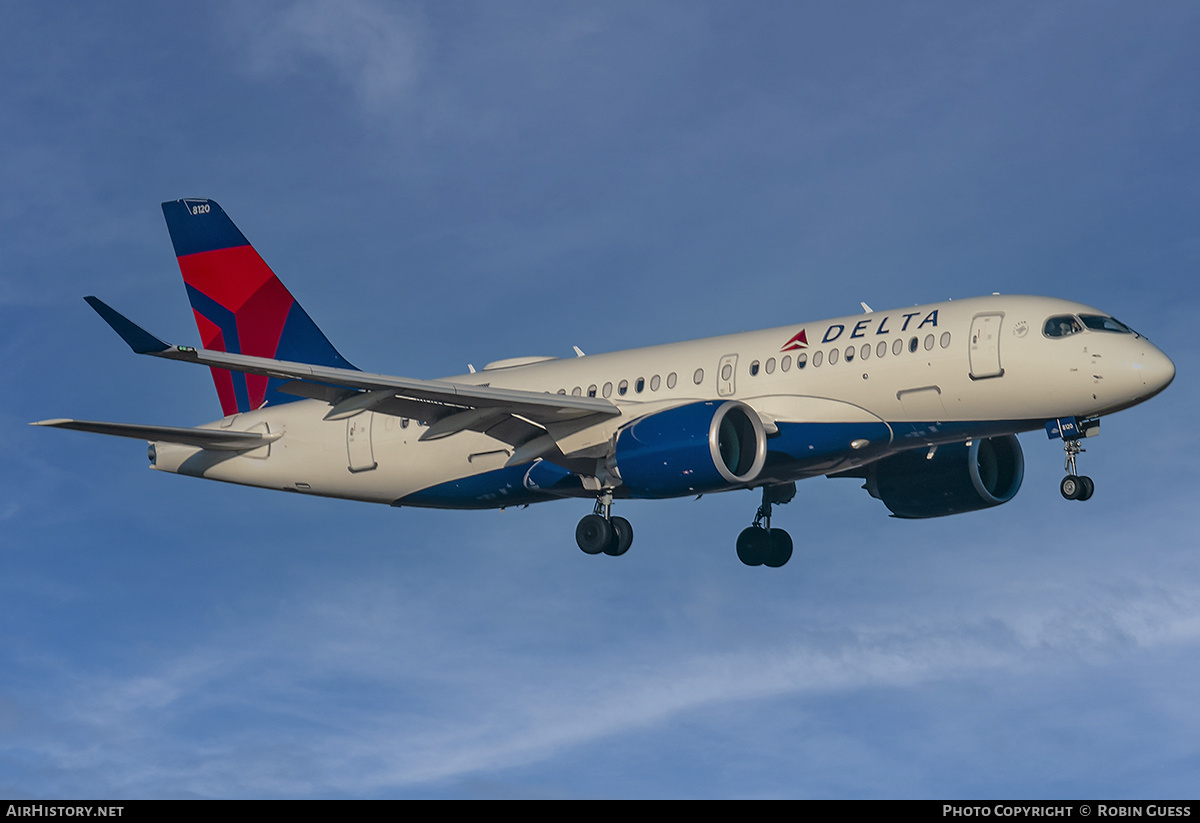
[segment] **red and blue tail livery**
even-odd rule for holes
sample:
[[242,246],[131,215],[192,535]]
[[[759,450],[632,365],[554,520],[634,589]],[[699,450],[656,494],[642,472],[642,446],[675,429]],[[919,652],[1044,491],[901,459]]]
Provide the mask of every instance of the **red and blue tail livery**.
[[[355,369],[342,357],[215,200],[190,198],[162,203],[162,208],[204,348],[211,350],[348,369]],[[263,375],[246,374],[213,367],[212,373],[223,412],[226,416],[301,399],[275,390],[284,380]]]

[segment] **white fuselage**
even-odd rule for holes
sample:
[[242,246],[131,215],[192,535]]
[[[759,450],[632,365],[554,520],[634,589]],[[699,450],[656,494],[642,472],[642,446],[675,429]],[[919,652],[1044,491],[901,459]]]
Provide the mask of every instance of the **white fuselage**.
[[[622,413],[577,431],[556,433],[561,453],[587,456],[601,466],[618,430],[645,416],[694,401],[738,400],[753,408],[775,434],[790,436],[790,461],[776,464],[761,480],[785,481],[852,468],[904,449],[1034,429],[1055,418],[1096,416],[1129,407],[1162,390],[1175,374],[1170,360],[1143,337],[1134,333],[1086,329],[1060,337],[1047,336],[1043,329],[1049,317],[1104,313],[1075,302],[1041,297],[995,296],[953,301],[611,353],[504,365],[446,379],[455,383],[606,398]],[[250,452],[215,452],[167,443],[156,444],[155,469],[250,485],[391,504],[431,487],[472,486],[468,507],[500,506],[539,500],[524,468],[530,463],[511,445],[470,429],[438,439],[420,439],[427,429],[423,422],[365,410],[347,419],[325,420],[331,406],[318,400],[303,400],[232,416],[206,427],[281,435],[267,445]],[[792,426],[825,426],[835,442],[804,445]]]

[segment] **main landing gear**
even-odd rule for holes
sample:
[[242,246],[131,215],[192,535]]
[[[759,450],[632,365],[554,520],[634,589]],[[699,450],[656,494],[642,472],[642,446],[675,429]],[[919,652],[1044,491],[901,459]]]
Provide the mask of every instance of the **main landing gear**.
[[764,565],[775,569],[787,563],[793,552],[793,542],[789,534],[781,529],[772,529],[770,525],[772,504],[787,504],[795,497],[796,487],[794,482],[786,484],[762,486],[762,502],[751,526],[742,531],[737,540],[737,553],[740,560],[748,566]]
[[1064,441],[1064,449],[1066,453],[1066,470],[1069,474],[1060,482],[1060,492],[1065,499],[1085,501],[1091,497],[1094,491],[1094,483],[1090,477],[1077,475],[1076,462],[1077,455],[1084,451],[1078,439]]
[[579,548],[587,554],[598,554],[603,553],[613,556],[623,555],[631,546],[633,539],[633,528],[626,518],[611,515],[612,495],[611,490],[606,490],[598,497],[593,513],[582,518],[577,526],[576,538]]

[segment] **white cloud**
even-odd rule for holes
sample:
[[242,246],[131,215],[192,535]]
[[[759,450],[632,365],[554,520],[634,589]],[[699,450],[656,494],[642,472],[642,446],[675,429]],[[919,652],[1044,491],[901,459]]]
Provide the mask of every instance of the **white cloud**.
[[[783,640],[767,631],[746,648],[690,648],[687,638],[640,634],[558,659],[519,648],[527,638],[463,634],[462,627],[430,618],[447,608],[442,591],[424,594],[395,580],[331,586],[299,615],[289,610],[314,592],[292,592],[247,626],[234,619],[189,650],[162,652],[151,665],[122,677],[77,678],[60,705],[70,707],[71,745],[43,752],[67,771],[106,781],[88,790],[140,794],[161,789],[219,796],[401,793],[521,768],[609,739],[668,727],[680,716],[718,718],[735,705],[763,717],[781,700],[853,695],[864,689],[911,689],[918,700],[931,684],[967,680],[989,683],[1003,693],[1028,677],[1089,681],[1088,671],[1147,651],[1197,647],[1200,630],[1192,605],[1200,593],[1187,589],[1115,593],[1090,616],[1069,603],[1027,612],[1028,603],[1009,603],[1009,613],[965,623],[944,617],[889,626],[864,624],[803,632]],[[279,750],[264,758],[263,745]]]
[[282,12],[253,17],[237,16],[242,29],[236,34],[249,52],[250,66],[255,72],[265,75],[310,75],[321,69],[332,72],[339,82],[347,87],[368,113],[378,114],[403,101],[418,78],[423,60],[424,26],[419,17],[407,8],[361,0],[302,0],[287,6]]

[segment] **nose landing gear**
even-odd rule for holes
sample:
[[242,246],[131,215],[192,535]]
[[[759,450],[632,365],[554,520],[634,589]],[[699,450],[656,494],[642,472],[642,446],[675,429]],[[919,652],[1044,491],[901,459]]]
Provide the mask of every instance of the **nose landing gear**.
[[611,556],[622,556],[631,546],[633,539],[633,529],[629,521],[623,517],[611,516],[612,495],[611,490],[605,490],[598,496],[593,513],[582,518],[577,526],[576,533],[577,546],[587,554],[607,554]]
[[795,496],[796,488],[794,483],[762,487],[762,503],[758,509],[752,525],[741,532],[736,543],[738,558],[748,566],[763,565],[777,569],[787,563],[793,552],[793,542],[789,534],[781,529],[772,529],[770,525],[772,505],[789,503]]
[[1060,491],[1064,499],[1086,501],[1091,497],[1094,491],[1094,483],[1090,477],[1077,475],[1076,462],[1077,455],[1085,451],[1077,438],[1064,441],[1064,449],[1066,453],[1066,466],[1067,476],[1060,482]]
[[1045,427],[1049,438],[1061,438],[1066,456],[1065,467],[1067,474],[1060,483],[1060,492],[1065,499],[1082,501],[1090,498],[1094,491],[1094,484],[1090,477],[1077,475],[1076,457],[1084,451],[1081,444],[1083,438],[1099,434],[1100,418],[1060,418],[1047,422]]

